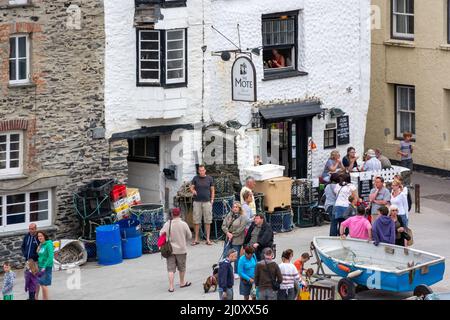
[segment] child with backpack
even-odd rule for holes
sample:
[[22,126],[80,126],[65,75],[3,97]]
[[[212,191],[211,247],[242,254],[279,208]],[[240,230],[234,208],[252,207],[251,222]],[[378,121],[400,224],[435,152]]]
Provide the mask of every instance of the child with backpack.
[[24,274],[25,276],[25,292],[28,292],[29,296],[29,300],[35,300],[36,293],[39,286],[39,279],[42,275],[45,272],[39,271],[39,270],[37,263],[32,259],[28,259],[26,269]]

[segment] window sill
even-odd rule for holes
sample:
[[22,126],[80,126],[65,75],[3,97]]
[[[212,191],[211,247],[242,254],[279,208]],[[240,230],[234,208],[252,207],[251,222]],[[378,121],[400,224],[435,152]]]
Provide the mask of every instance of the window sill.
[[19,88],[35,88],[36,86],[36,84],[32,82],[27,82],[29,83],[10,83],[8,84],[8,88],[12,89]]
[[308,75],[308,73],[303,71],[299,71],[295,70],[296,71],[289,71],[271,74],[269,75],[265,75],[262,81],[267,81],[281,79],[295,77],[304,76]]
[[415,43],[412,41],[405,40],[389,39],[391,40],[384,41],[384,45],[389,46],[393,46],[409,48],[415,48]]
[[439,46],[439,49],[445,51],[450,51],[450,44],[443,44]]
[[21,179],[25,179],[29,177],[28,176],[21,174],[17,174],[15,175],[3,175],[5,176],[0,175],[0,181],[15,180]]
[[28,7],[34,7],[33,3],[29,3],[27,4],[18,4],[10,5],[8,4],[4,5],[0,5],[0,9],[11,9],[25,7],[23,8]]
[[[24,230],[2,232],[0,232],[0,239],[10,237],[24,236],[25,235],[29,233],[28,229],[24,229]],[[59,230],[59,228],[58,227],[53,225],[53,226],[44,227],[38,228],[38,231],[42,231],[48,233],[55,232]]]

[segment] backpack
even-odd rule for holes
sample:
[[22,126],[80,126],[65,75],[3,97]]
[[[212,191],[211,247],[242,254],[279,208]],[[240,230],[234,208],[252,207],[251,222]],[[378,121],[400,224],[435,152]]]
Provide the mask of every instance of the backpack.
[[170,241],[170,236],[171,226],[172,220],[170,220],[169,231],[167,238],[165,242],[161,247],[160,249],[161,255],[162,257],[167,259],[168,257],[172,255],[173,251]]

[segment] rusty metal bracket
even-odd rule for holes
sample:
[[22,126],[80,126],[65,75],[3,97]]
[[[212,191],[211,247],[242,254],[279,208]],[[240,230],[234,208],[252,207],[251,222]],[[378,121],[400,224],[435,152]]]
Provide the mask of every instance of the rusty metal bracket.
[[421,269],[421,273],[422,275],[430,273],[429,272],[429,266],[423,266]]

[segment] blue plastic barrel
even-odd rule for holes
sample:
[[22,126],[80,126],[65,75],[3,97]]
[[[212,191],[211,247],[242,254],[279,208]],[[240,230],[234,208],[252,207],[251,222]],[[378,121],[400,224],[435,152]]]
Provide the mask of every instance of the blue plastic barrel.
[[140,223],[141,222],[136,219],[124,219],[117,222],[120,228],[120,231],[122,238],[130,238],[137,237],[141,236],[141,232]]
[[123,258],[126,259],[132,259],[137,258],[142,256],[143,249],[142,248],[142,236],[140,236],[136,237],[126,238],[122,239],[122,246]]
[[96,228],[96,239],[97,253],[98,263],[102,265],[111,265],[118,264],[122,262],[122,248],[120,230],[119,225],[115,224],[111,225],[106,225],[100,226]]

